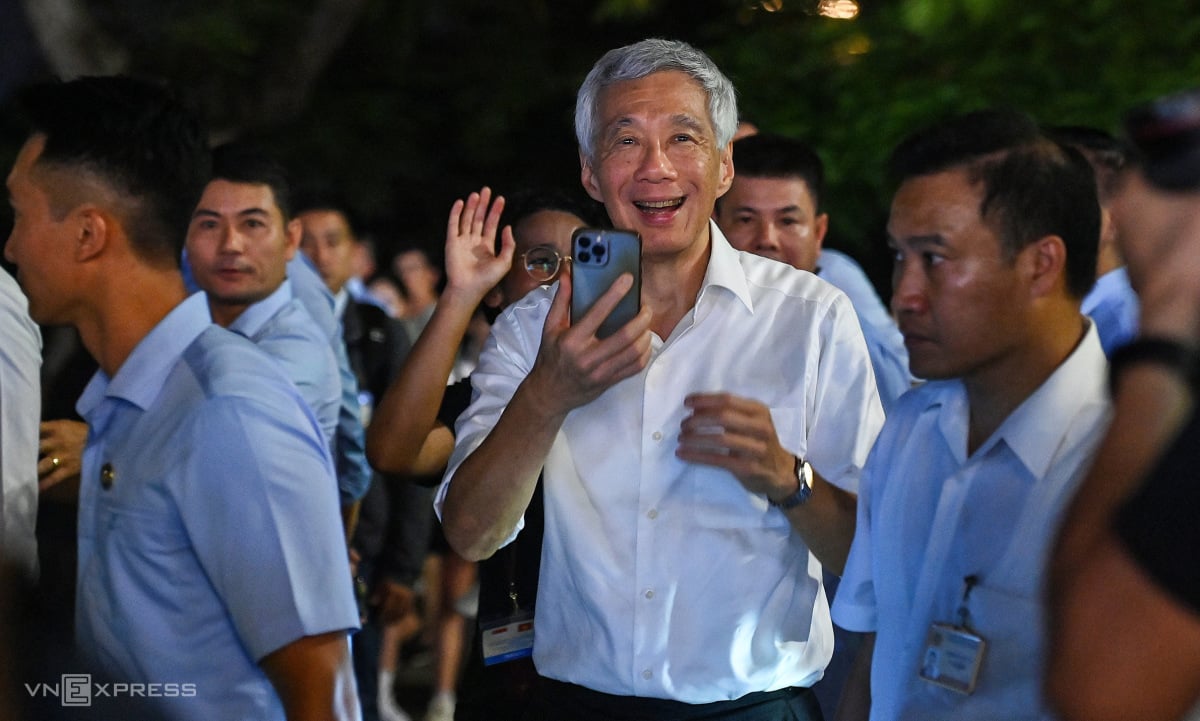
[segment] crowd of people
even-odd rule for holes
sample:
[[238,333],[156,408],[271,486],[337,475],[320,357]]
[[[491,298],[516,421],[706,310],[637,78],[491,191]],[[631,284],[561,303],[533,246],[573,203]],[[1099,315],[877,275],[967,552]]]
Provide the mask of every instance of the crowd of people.
[[[1048,127],[1017,110],[975,109],[913,130],[886,161],[893,188],[885,238],[894,262],[888,303],[851,256],[828,247],[823,161],[807,143],[740,124],[734,86],[706,54],[685,42],[649,39],[605,53],[580,85],[574,114],[583,190],[528,187],[499,193],[485,186],[449,207],[442,263],[415,247],[379,261],[345,198],[297,186],[277,159],[244,141],[210,147],[204,128],[166,87],[119,76],[37,84],[21,94],[30,132],[6,179],[15,222],[4,252],[16,275],[0,272],[0,550],[7,572],[0,590],[0,718],[407,720],[394,689],[409,648],[424,643],[434,656],[427,721],[1152,719],[1200,719],[1200,569],[1194,453],[1200,341],[1200,154],[1192,183],[1167,182],[1128,141],[1096,128]],[[625,272],[586,310],[573,306],[573,265],[604,258],[581,228],[634,230],[642,247],[636,278]],[[638,313],[610,335],[599,329],[629,293],[638,295]]]

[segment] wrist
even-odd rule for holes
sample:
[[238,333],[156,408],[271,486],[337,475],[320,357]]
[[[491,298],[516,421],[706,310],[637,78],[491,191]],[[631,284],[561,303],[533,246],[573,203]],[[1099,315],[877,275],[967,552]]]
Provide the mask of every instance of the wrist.
[[793,483],[786,495],[774,498],[768,495],[768,501],[771,506],[778,507],[785,511],[807,503],[813,491],[814,474],[810,464],[798,457],[794,457],[794,468],[790,478]]
[[1131,366],[1147,364],[1151,364],[1168,371],[1180,378],[1190,387],[1195,388],[1200,380],[1200,347],[1192,340],[1171,336],[1149,335],[1143,334],[1124,346],[1115,350],[1110,359],[1109,379],[1111,392],[1115,395],[1120,378]]

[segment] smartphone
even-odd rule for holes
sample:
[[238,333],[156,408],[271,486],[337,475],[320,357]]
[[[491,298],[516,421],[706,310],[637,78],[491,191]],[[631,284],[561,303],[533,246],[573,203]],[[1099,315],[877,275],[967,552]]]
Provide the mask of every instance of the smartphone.
[[599,339],[610,336],[638,314],[640,307],[641,266],[641,238],[635,231],[582,228],[575,231],[572,237],[572,277],[571,322],[576,323],[623,273],[630,273],[634,280],[633,286],[601,325],[596,334]]

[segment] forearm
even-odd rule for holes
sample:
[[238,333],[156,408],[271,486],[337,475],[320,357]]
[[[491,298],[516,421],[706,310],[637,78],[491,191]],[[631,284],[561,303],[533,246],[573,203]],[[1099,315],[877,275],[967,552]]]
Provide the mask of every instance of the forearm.
[[835,716],[835,721],[868,721],[871,701],[870,675],[876,636],[873,632],[865,636],[844,685]]
[[1188,417],[1194,402],[1187,381],[1164,367],[1147,363],[1129,366],[1119,379],[1114,400],[1113,420],[1095,456],[1091,469],[1076,494],[1065,518],[1053,563],[1054,576],[1070,572],[1096,544],[1118,505],[1133,492]]
[[430,460],[427,452],[422,457],[422,450],[434,426],[445,391],[445,385],[453,368],[459,346],[478,303],[478,299],[447,289],[440,299],[428,324],[413,347],[404,364],[375,409],[367,434],[367,454],[372,465],[379,471],[393,473],[413,473],[419,458],[423,466],[444,465],[448,457]]
[[356,686],[350,657],[349,642],[346,632],[334,632],[313,636],[303,637],[261,659],[260,664],[281,699],[288,721],[348,721],[360,718]]
[[825,568],[838,575],[842,574],[853,538],[856,525],[857,496],[827,482],[814,471],[814,490],[808,501],[804,504],[785,511],[794,530],[801,535],[808,547]]
[[528,378],[519,387],[497,422],[481,445],[455,470],[442,507],[442,523],[449,544],[467,560],[481,560],[493,555],[519,521],[531,498],[545,459],[567,413],[546,408],[541,402],[541,396]]

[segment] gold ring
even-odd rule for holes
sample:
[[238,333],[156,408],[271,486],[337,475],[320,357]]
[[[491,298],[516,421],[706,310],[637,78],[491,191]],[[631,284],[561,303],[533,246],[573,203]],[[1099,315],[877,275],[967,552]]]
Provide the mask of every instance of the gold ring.
[[61,460],[57,457],[52,457],[51,462],[53,468],[58,468],[61,464]]

